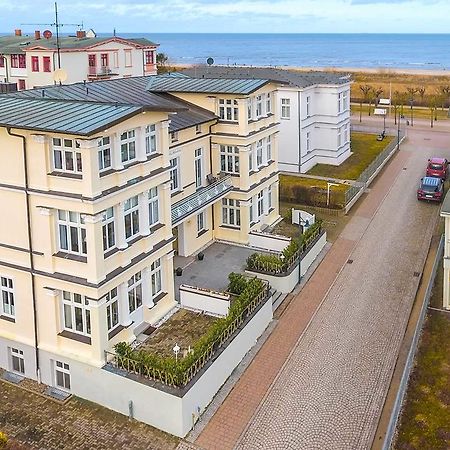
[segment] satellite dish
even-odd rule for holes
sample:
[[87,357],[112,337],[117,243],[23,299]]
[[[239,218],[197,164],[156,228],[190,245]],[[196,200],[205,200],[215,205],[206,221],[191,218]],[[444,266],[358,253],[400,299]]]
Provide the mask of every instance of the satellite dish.
[[60,83],[66,81],[68,76],[66,71],[63,69],[56,69],[54,72],[53,77],[54,81],[58,83]]
[[211,57],[209,57],[206,62],[207,62],[207,63],[210,67],[213,63],[214,65],[214,59]]
[[49,39],[52,37],[52,32],[49,30],[45,30],[43,33],[44,38]]

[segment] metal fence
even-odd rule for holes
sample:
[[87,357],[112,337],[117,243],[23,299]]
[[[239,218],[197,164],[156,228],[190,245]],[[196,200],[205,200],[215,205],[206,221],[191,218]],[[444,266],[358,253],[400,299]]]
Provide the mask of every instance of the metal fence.
[[[350,188],[346,191],[345,196],[345,204],[347,205],[353,200],[355,196],[367,187],[371,180],[374,174],[384,165],[385,161],[389,158],[393,151],[397,150],[398,143],[396,138],[388,144],[388,145],[362,173],[359,177]],[[400,133],[400,143],[405,136],[405,131],[401,130]]]

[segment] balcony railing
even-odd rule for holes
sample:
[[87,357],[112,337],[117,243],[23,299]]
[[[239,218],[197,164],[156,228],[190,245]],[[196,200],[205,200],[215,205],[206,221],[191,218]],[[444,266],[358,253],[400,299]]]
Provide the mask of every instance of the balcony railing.
[[231,180],[231,176],[228,175],[214,182],[209,185],[198,190],[194,193],[172,205],[171,211],[172,219],[172,226],[177,225],[187,218],[193,215],[207,206],[214,203],[224,197],[233,187]]
[[112,74],[113,73],[110,67],[108,66],[99,66],[101,67],[93,66],[89,66],[88,71],[88,75],[92,77],[93,75],[94,77],[101,76],[107,76]]

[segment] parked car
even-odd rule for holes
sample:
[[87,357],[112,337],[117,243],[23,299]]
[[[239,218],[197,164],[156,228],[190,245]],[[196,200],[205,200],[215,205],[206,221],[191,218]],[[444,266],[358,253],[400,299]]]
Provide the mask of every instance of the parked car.
[[448,172],[448,163],[447,159],[434,157],[428,160],[428,165],[426,171],[426,177],[436,177],[440,178],[444,180],[447,178]]
[[441,202],[444,196],[444,181],[440,178],[427,176],[422,178],[420,185],[417,191],[417,196],[418,200],[423,200],[434,201]]

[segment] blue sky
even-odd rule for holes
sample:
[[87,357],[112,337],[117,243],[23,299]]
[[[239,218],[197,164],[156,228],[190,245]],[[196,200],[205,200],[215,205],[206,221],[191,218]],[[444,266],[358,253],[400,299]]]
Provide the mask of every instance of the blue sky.
[[[383,33],[445,33],[449,32],[450,0],[155,0],[151,1],[145,0],[62,0],[58,1],[61,23],[78,23],[83,21],[86,28],[92,28],[99,32],[110,32],[115,27],[118,32],[231,32],[292,33],[358,33],[362,32]],[[0,32],[8,32],[18,27],[31,32],[38,27],[21,25],[22,23],[53,22],[53,2],[40,0],[22,0],[18,1],[0,0]],[[68,27],[63,31],[70,32],[74,31],[75,27]]]

